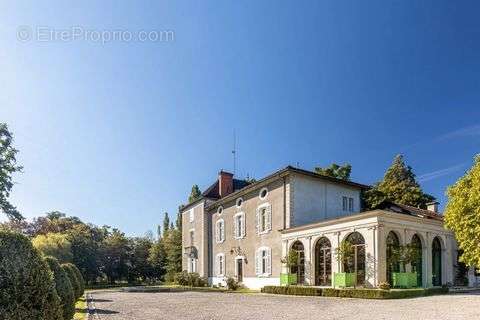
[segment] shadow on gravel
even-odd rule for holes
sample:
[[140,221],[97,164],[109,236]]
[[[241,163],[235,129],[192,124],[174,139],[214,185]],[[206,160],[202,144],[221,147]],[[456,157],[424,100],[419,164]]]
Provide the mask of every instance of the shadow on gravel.
[[95,313],[100,315],[104,314],[102,315],[118,314],[120,312],[109,310],[99,309],[95,309]]
[[90,299],[89,301],[94,302],[113,302],[113,300],[106,299],[102,299],[92,298],[94,299]]

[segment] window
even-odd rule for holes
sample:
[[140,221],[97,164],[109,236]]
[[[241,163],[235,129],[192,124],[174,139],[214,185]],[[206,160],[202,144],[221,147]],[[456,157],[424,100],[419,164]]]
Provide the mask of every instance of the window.
[[194,258],[187,258],[189,259],[188,264],[188,272],[197,272],[196,269],[196,259]]
[[256,223],[257,229],[257,234],[260,234],[265,233],[271,230],[271,216],[272,218],[271,209],[271,205],[267,203],[262,205],[257,208],[257,219]]
[[353,212],[354,210],[354,200],[353,198],[344,196],[343,198],[342,196],[342,210],[345,211]]
[[193,208],[189,210],[189,221],[192,222],[194,221],[194,210]]
[[223,276],[225,273],[225,257],[223,253],[219,253],[218,255],[217,253],[216,260],[217,272],[217,276]]
[[190,230],[190,245],[193,246],[194,244],[194,230]]
[[224,242],[225,238],[225,234],[224,221],[225,220],[221,219],[216,222],[216,242],[219,243]]
[[271,274],[271,249],[267,247],[262,247],[257,250],[256,255],[256,261],[255,259],[256,265],[255,264],[256,269],[256,275],[259,276],[270,276]]
[[262,188],[259,193],[259,197],[262,201],[263,200],[267,197],[268,193],[268,189],[266,188]]
[[234,217],[234,237],[237,239],[243,238],[245,235],[245,215],[242,211],[241,213],[237,213]]
[[238,198],[236,201],[236,205],[238,209],[239,208],[243,205],[243,200],[242,198]]
[[224,207],[220,206],[217,208],[217,212],[219,215],[223,213],[223,208]]

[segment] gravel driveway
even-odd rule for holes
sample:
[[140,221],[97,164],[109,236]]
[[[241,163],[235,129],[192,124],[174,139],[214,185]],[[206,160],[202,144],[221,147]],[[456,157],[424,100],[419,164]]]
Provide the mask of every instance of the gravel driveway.
[[92,292],[92,301],[96,311],[92,318],[96,320],[127,319],[149,320],[166,319],[280,319],[360,319],[419,319],[424,320],[433,319],[437,320],[448,319],[480,319],[480,295],[470,294],[460,294],[397,300],[370,300],[270,295],[262,294],[253,294],[198,292],[140,293],[114,292]]

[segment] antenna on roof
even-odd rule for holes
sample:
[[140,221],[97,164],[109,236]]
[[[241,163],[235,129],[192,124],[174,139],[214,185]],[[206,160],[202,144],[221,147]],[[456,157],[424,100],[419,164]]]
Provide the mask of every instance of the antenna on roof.
[[234,128],[233,133],[233,148],[232,152],[233,158],[233,173],[235,176],[236,172],[236,133]]

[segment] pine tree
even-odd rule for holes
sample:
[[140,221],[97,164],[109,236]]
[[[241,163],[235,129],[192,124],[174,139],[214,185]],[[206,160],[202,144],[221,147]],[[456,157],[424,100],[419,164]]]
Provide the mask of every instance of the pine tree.
[[166,212],[164,213],[163,226],[163,237],[165,237],[169,231],[170,221],[169,217],[168,212]]
[[402,155],[396,155],[392,164],[387,170],[382,181],[378,182],[375,186],[364,194],[365,206],[369,209],[375,208],[384,201],[388,200],[396,203],[425,208],[427,203],[436,199],[432,196],[424,193],[416,180],[411,167],[406,165]]
[[201,197],[201,192],[198,186],[196,184],[192,186],[191,192],[189,197],[188,200],[189,203],[193,202]]

